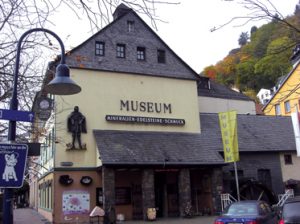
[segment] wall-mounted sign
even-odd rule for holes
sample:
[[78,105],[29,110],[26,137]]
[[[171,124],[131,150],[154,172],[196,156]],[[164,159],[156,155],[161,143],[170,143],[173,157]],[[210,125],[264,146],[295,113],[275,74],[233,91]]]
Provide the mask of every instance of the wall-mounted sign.
[[0,187],[7,188],[19,188],[23,186],[24,175],[25,171],[27,157],[28,151],[28,146],[25,144],[0,144],[0,172],[1,176],[0,181]]
[[43,121],[47,121],[50,117],[51,115],[51,111],[49,110],[41,110],[37,112],[38,118]]
[[72,184],[73,183],[73,179],[69,177],[71,176],[68,175],[62,175],[59,177],[59,181],[61,184],[66,186]]
[[131,123],[153,124],[170,125],[181,126],[185,125],[185,120],[183,119],[166,118],[150,117],[131,116],[115,115],[106,115],[105,119],[110,122],[114,122]]
[[92,182],[93,181],[91,177],[89,176],[82,176],[81,180],[80,181],[81,184],[86,185],[90,185]]
[[62,203],[62,208],[64,215],[77,214],[88,214],[90,210],[90,196],[89,192],[85,191],[76,190],[72,191],[64,191],[62,196],[62,200],[63,204]]
[[130,111],[136,111],[148,113],[158,113],[171,114],[172,112],[172,105],[169,103],[148,102],[143,101],[129,100],[120,100],[120,110],[123,111],[123,110]]
[[59,164],[62,166],[73,166],[73,162],[68,161],[64,161]]

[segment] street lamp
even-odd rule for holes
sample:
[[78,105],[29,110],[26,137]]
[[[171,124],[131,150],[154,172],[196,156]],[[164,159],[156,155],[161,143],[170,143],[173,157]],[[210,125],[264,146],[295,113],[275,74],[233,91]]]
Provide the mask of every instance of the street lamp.
[[[44,32],[50,34],[57,39],[60,45],[61,49],[61,59],[59,64],[56,69],[55,78],[45,87],[45,91],[51,94],[58,95],[70,95],[78,93],[81,91],[81,87],[77,85],[74,81],[70,79],[70,72],[68,67],[65,63],[65,49],[63,43],[59,37],[53,32],[49,30],[42,28],[34,28],[24,33],[20,38],[17,44],[16,55],[16,60],[14,70],[14,74],[13,89],[12,98],[10,104],[10,110],[17,111],[18,109],[17,88],[20,58],[21,46],[22,42],[25,37],[31,33],[36,32]],[[3,209],[3,218],[4,224],[13,224],[13,212],[12,207],[13,189],[11,188],[4,188]],[[9,142],[14,142],[16,135],[16,120],[9,120],[8,139]]]

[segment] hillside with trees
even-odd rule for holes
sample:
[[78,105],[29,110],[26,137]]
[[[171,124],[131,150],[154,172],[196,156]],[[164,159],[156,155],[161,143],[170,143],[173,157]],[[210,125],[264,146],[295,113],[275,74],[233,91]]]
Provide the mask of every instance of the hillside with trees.
[[292,64],[290,58],[296,45],[300,43],[300,10],[298,4],[295,9],[294,15],[287,17],[283,19],[279,19],[275,16],[270,22],[258,28],[254,26],[251,28],[250,33],[246,32],[241,33],[240,37],[238,38],[239,48],[231,50],[225,58],[214,65],[207,66],[201,74],[229,87],[238,89],[242,92],[246,93],[253,92],[257,93],[262,88],[272,88],[276,83],[279,77],[287,75],[292,68]]

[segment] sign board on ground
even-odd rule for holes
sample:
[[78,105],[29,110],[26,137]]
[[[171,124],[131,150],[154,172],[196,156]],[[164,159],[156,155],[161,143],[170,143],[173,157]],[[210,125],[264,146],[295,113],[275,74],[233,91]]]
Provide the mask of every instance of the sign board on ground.
[[3,188],[18,188],[22,187],[23,183],[27,156],[28,150],[28,146],[25,144],[0,144],[0,187]]

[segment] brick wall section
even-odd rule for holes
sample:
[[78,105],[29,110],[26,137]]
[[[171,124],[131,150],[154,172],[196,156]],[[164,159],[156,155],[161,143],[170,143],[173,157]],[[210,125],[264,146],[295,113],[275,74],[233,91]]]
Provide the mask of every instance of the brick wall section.
[[221,200],[220,193],[222,193],[223,181],[222,170],[221,166],[220,168],[214,168],[212,172],[211,182],[212,186],[211,187],[212,191],[212,195],[213,209],[214,209],[213,214],[217,214],[221,212],[222,211],[221,204]]
[[[150,28],[134,13],[130,12],[120,19],[119,19],[112,23],[68,54],[66,58],[66,63],[71,67],[83,68],[101,70],[116,72],[121,72],[134,73],[155,76],[159,76],[189,79],[196,79],[197,74],[176,55],[171,50],[164,42],[160,40]],[[95,56],[95,42],[100,41],[105,43],[105,56]],[[126,58],[116,58],[116,44],[126,44]],[[144,47],[146,50],[146,61],[137,61],[137,47]],[[159,49],[165,50],[166,54],[166,63],[157,63],[157,50]],[[134,31],[130,32],[127,31],[127,21],[134,21]]]
[[[280,163],[279,153],[269,152],[271,153],[256,152],[258,153],[240,153],[240,162],[237,162],[237,169],[239,170],[243,170],[244,177],[251,178],[257,180],[258,180],[258,169],[266,169],[270,170],[272,183],[272,190],[273,190],[275,194],[280,194],[284,192],[284,186],[282,178]],[[230,170],[234,170],[233,164],[229,164],[229,165],[223,168],[224,172],[230,172]]]
[[115,173],[114,169],[103,166],[102,169],[102,177],[103,195],[103,202],[104,210],[107,211],[110,207],[110,206],[114,207],[115,205]]
[[179,195],[179,204],[180,216],[183,217],[185,213],[184,212],[185,209],[188,204],[192,205],[191,204],[191,190],[190,175],[190,170],[185,168],[180,170],[178,179]]
[[151,169],[145,169],[143,170],[142,179],[142,191],[143,209],[143,219],[146,220],[147,220],[147,209],[150,208],[155,208],[155,199],[154,180],[154,171]]

